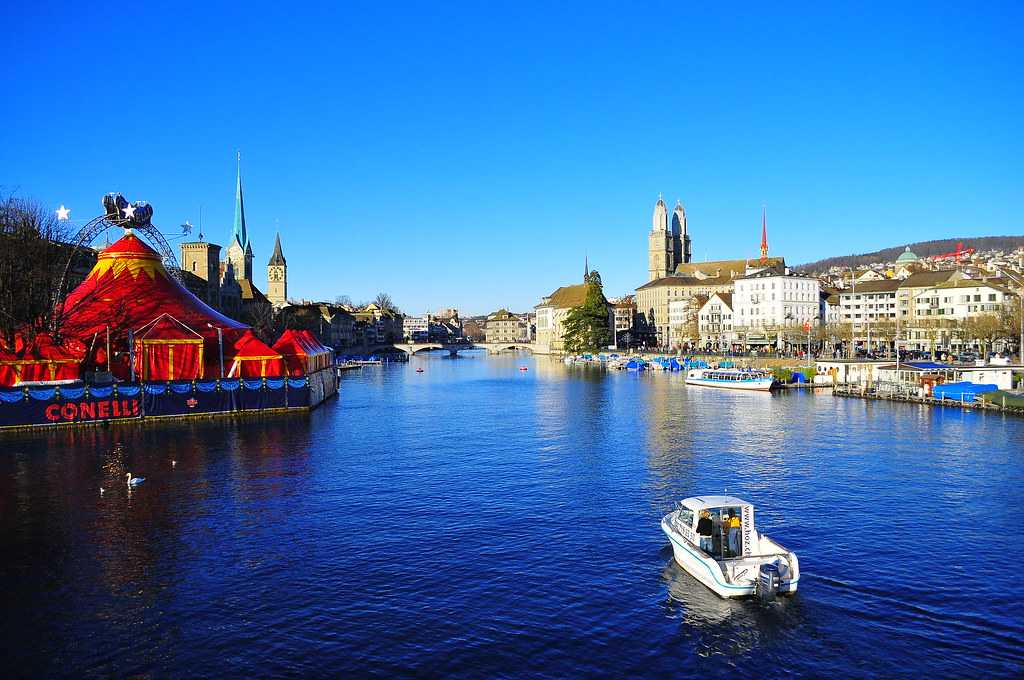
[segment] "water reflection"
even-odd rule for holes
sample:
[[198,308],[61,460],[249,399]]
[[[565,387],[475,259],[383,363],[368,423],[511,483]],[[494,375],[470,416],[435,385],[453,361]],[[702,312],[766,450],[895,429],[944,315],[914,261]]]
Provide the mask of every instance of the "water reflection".
[[[686,387],[678,375],[598,371],[522,355],[465,359],[413,358],[427,369],[416,375],[414,364],[365,368],[345,374],[340,397],[307,416],[52,432],[0,440],[0,531],[5,618],[0,628],[22,675],[176,675],[198,667],[211,676],[416,674],[499,675],[514,667],[548,675],[673,675],[683,668],[711,677],[764,674],[767,667],[802,676],[884,675],[893,668],[944,677],[963,673],[1012,675],[1023,660],[1024,624],[1006,604],[1024,597],[1023,587],[1002,573],[1024,556],[1011,509],[1024,501],[1024,422],[805,394],[755,395]],[[720,599],[677,566],[657,522],[678,500],[691,494],[727,491],[755,502],[757,526],[799,554],[806,582],[796,596],[771,607]],[[125,471],[148,479],[128,496]],[[950,579],[971,597],[949,598]],[[917,654],[907,655],[908,630]]]

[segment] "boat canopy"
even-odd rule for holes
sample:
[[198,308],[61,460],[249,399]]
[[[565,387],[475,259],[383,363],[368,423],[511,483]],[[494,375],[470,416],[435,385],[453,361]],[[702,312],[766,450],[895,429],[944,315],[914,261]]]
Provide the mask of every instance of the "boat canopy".
[[720,495],[713,495],[709,496],[695,497],[686,498],[680,502],[682,506],[694,511],[698,511],[711,508],[752,506],[752,504],[735,497]]

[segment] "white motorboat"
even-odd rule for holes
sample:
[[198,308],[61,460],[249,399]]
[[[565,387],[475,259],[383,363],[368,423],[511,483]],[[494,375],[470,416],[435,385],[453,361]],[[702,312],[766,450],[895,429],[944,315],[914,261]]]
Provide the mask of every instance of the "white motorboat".
[[660,525],[671,542],[675,560],[683,569],[721,597],[727,598],[757,595],[766,601],[774,598],[776,593],[794,594],[797,588],[800,575],[797,555],[755,529],[753,505],[738,498],[726,496],[690,497],[680,502],[680,507],[664,517]]
[[694,385],[755,391],[769,391],[779,385],[771,372],[767,371],[730,368],[726,369],[707,369],[693,369],[687,372],[685,383],[689,385]]

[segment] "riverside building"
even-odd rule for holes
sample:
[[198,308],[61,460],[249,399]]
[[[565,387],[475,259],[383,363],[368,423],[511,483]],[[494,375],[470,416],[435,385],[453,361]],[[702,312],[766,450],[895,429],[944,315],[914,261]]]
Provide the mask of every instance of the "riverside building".
[[678,218],[680,229],[679,245],[682,256],[678,261],[671,253],[675,253],[674,228],[666,227],[668,217],[664,202],[659,197],[652,219],[652,228],[649,238],[649,281],[636,289],[636,337],[647,345],[664,347],[680,340],[680,335],[673,335],[669,304],[676,303],[677,317],[684,308],[687,316],[696,316],[701,304],[717,293],[732,293],[735,280],[764,270],[781,271],[785,266],[784,258],[768,256],[766,225],[763,217],[761,252],[761,258],[711,261],[697,263],[691,262],[689,254],[691,245],[685,213],[679,204],[674,212],[673,225]]

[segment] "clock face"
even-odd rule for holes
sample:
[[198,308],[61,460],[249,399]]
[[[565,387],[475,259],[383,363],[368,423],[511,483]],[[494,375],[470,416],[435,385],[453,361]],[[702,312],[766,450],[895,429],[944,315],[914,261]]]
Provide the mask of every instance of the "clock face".
[[274,281],[276,282],[281,280],[281,274],[280,270],[274,270],[270,271],[268,277],[270,281]]

